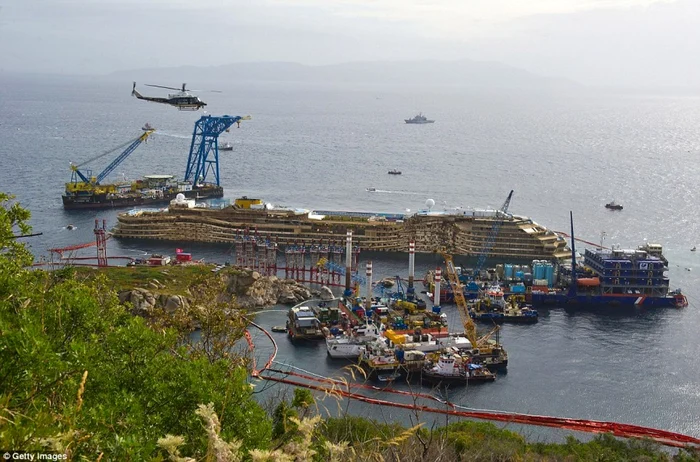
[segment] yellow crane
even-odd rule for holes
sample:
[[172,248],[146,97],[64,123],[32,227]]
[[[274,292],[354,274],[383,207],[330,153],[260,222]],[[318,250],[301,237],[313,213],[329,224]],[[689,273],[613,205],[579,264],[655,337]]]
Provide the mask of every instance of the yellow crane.
[[491,336],[500,329],[497,325],[491,332],[480,338],[478,337],[475,324],[470,316],[466,300],[464,296],[463,288],[456,271],[453,260],[451,255],[441,250],[436,251],[445,259],[447,279],[450,283],[459,314],[464,327],[465,335],[472,345],[472,348],[479,349],[479,354],[498,358],[497,363],[507,363],[507,354],[503,348],[496,342],[489,341]]

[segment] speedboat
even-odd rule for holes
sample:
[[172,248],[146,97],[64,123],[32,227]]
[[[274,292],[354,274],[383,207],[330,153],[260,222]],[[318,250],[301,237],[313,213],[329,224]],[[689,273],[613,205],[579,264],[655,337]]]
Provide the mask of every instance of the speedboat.
[[401,175],[401,171],[395,169],[388,171],[388,174],[395,175]]
[[619,204],[615,203],[615,201],[613,200],[605,205],[605,207],[611,210],[622,210],[623,208],[623,206]]
[[233,150],[233,146],[231,143],[227,142],[221,146],[220,145],[219,150],[224,151],[231,151]]
[[376,188],[366,188],[366,191],[369,192],[376,192]]

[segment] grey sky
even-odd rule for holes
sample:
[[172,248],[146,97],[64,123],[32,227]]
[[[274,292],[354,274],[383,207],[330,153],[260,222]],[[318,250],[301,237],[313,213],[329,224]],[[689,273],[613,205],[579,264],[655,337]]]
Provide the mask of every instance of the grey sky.
[[308,64],[326,64],[360,60],[451,59],[467,58],[500,61],[543,75],[568,77],[591,85],[700,86],[700,0],[270,0],[0,0],[0,70],[89,74],[136,68],[187,65],[214,65],[248,61],[292,61]]

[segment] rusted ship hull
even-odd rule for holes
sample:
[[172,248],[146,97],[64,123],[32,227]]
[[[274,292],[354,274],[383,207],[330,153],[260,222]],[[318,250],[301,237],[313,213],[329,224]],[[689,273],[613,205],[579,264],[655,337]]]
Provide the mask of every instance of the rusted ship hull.
[[[348,212],[336,212],[332,215],[321,215],[290,210],[275,210],[228,207],[221,209],[193,208],[176,208],[172,206],[167,212],[133,212],[119,215],[114,237],[126,239],[154,239],[222,243],[234,243],[246,236],[274,242],[281,246],[329,243],[344,245],[347,230],[353,230],[353,242],[364,251],[406,252],[409,240],[415,240],[417,252],[429,253],[440,247],[455,255],[476,256],[483,249],[495,219],[486,215],[420,215],[376,219],[373,215]],[[525,217],[511,216],[503,222],[489,256],[496,259],[562,259],[570,256],[570,251],[564,238]]]

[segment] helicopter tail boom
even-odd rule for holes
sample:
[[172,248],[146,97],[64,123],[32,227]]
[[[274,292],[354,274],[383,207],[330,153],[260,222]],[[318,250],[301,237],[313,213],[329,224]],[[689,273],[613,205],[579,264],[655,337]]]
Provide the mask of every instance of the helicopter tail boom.
[[131,91],[132,96],[134,96],[138,98],[143,98],[141,94],[137,91],[136,92],[135,86],[136,88],[136,82],[133,82],[132,93]]

